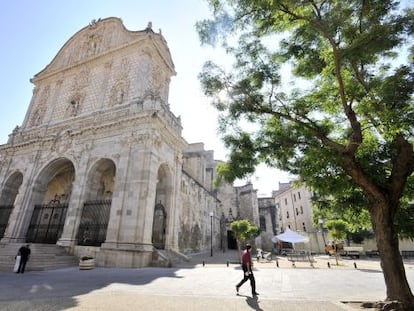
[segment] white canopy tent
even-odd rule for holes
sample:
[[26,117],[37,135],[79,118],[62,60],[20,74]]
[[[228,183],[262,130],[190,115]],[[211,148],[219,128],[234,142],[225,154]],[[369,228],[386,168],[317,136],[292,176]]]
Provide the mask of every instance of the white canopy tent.
[[293,244],[296,243],[305,243],[309,242],[309,237],[304,236],[299,234],[294,231],[293,231],[288,228],[286,228],[285,232],[281,234],[277,235],[275,235],[272,239],[271,238],[272,242],[277,243],[277,241],[289,242]]

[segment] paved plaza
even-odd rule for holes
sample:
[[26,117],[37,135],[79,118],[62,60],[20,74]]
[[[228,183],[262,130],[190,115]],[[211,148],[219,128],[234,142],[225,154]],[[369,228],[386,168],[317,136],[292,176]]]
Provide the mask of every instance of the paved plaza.
[[[335,259],[324,256],[317,256],[314,269],[307,263],[297,263],[294,269],[284,256],[276,261],[255,264],[255,276],[259,295],[256,299],[251,296],[250,286],[247,281],[240,290],[240,295],[236,296],[235,285],[242,277],[241,268],[235,263],[238,254],[231,252],[214,254],[213,258],[208,254],[194,256],[191,261],[172,268],[141,268],[133,269],[111,268],[96,268],[88,271],[80,270],[76,267],[49,271],[29,271],[23,275],[10,272],[0,273],[0,310],[43,310],[181,310],[246,310],[327,311],[356,310],[351,304],[343,302],[375,301],[385,299],[385,286],[378,259],[368,260],[341,260],[337,267]],[[406,271],[410,284],[414,286],[414,263],[406,262]]]

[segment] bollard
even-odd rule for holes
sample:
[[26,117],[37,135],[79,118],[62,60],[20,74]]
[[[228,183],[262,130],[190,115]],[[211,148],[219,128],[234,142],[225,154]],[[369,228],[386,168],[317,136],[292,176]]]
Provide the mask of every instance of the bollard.
[[327,264],[328,268],[331,268],[330,262],[327,262]]
[[227,261],[227,267],[229,267],[229,261]]
[[205,266],[205,262],[204,259],[202,263],[203,267]]
[[277,259],[276,262],[276,267],[279,267],[279,263]]
[[354,264],[354,268],[357,269],[357,265],[355,261]]

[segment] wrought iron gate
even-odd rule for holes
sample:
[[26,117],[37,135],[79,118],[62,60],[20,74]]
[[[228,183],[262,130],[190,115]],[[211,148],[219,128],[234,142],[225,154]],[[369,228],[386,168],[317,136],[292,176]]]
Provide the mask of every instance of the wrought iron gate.
[[55,244],[60,237],[62,233],[66,216],[68,205],[67,203],[51,202],[50,204],[35,205],[28,231],[26,241],[30,243],[36,243]]
[[152,242],[155,248],[160,249],[164,249],[165,247],[166,222],[166,217],[167,217],[164,206],[160,203],[159,203],[155,205],[153,223]]
[[91,246],[99,246],[105,241],[109,219],[111,203],[111,200],[97,200],[93,201],[89,201],[85,202],[83,208],[77,237],[78,245]]
[[4,233],[6,228],[8,224],[9,218],[12,210],[14,206],[12,205],[0,205],[0,240],[4,235]]

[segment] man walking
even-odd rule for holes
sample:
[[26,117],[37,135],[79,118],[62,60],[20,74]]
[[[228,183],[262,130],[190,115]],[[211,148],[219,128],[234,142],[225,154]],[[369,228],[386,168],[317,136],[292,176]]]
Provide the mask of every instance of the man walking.
[[29,245],[28,243],[26,246],[22,246],[19,250],[17,254],[21,256],[20,263],[18,268],[17,273],[24,273],[25,268],[31,252]]
[[255,280],[252,269],[252,262],[250,252],[251,246],[250,244],[246,244],[246,249],[243,251],[242,258],[243,279],[236,285],[236,290],[238,295],[239,293],[239,288],[248,280],[250,280],[251,290],[252,288],[252,294],[253,296],[257,296]]

